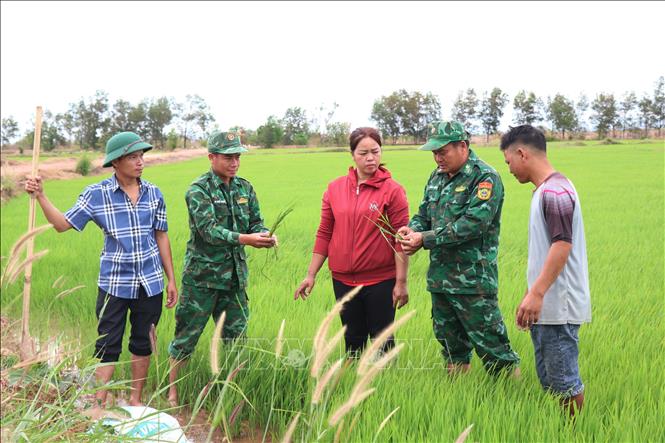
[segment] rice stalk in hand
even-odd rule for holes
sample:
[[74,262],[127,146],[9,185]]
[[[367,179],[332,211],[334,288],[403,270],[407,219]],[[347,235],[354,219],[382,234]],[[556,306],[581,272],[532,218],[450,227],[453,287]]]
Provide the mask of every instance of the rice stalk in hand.
[[[366,216],[364,217],[378,228],[380,233],[386,242],[396,255],[396,256],[401,262],[403,260],[398,254],[396,250],[391,242],[386,235],[389,235],[398,240],[403,239],[390,224],[388,220],[383,213],[379,213],[379,219],[385,226],[377,222]],[[388,228],[384,227],[387,226]]]
[[[269,232],[269,236],[272,237],[275,233],[277,229],[282,223],[287,216],[294,210],[293,205],[292,205],[279,212],[276,219],[271,228]],[[275,258],[277,258],[277,249],[279,247],[275,244],[274,250]]]
[[[283,222],[286,217],[294,210],[293,205],[291,205],[283,210],[279,212],[274,223],[268,233],[269,237],[272,237],[275,233],[277,229]],[[266,250],[266,259],[262,268],[261,267],[261,272],[262,276],[268,278],[263,269],[267,266],[270,253]],[[278,258],[277,253],[278,246],[276,244],[273,248],[274,255],[276,260]]]
[[272,227],[269,232],[269,236],[275,235],[274,234],[283,221],[294,209],[293,204],[285,209],[279,212],[275,221],[272,226]]

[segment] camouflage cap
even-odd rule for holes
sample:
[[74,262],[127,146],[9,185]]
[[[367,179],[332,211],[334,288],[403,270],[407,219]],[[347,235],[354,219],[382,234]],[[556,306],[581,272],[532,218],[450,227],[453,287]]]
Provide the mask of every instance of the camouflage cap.
[[419,148],[419,150],[428,151],[433,151],[437,150],[451,142],[462,141],[469,141],[470,135],[461,123],[456,121],[435,121],[429,125],[428,131],[429,133],[429,138],[427,142]]
[[208,139],[208,153],[227,154],[232,154],[248,152],[247,148],[241,144],[239,135],[233,132],[227,132],[213,131]]

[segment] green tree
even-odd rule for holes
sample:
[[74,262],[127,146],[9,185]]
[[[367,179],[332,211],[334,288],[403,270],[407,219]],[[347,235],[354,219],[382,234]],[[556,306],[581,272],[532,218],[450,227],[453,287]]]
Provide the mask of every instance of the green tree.
[[539,101],[534,92],[527,93],[526,91],[522,90],[514,97],[513,103],[514,113],[514,122],[519,125],[525,124],[529,124],[531,125],[542,119],[539,109]]
[[485,93],[480,106],[479,117],[484,131],[486,135],[486,140],[488,143],[490,134],[497,132],[504,111],[503,110],[508,101],[508,96],[499,89],[501,88],[495,87],[489,94]]
[[637,105],[638,101],[635,93],[631,91],[625,94],[622,100],[619,105],[620,115],[620,122],[622,130],[622,138],[625,138],[626,130],[630,130],[634,127],[635,123],[633,112]]
[[73,140],[75,136],[75,117],[69,112],[60,113],[55,115],[54,122],[65,139],[65,144],[69,144]]
[[644,136],[645,138],[649,136],[649,130],[654,119],[654,115],[653,111],[654,109],[653,102],[650,97],[645,96],[638,102],[639,116],[640,123],[644,130]]
[[451,112],[452,119],[462,123],[467,131],[471,133],[474,132],[474,119],[478,116],[477,109],[479,102],[475,90],[472,88],[468,88],[466,92],[460,91],[457,98],[454,103]]
[[175,130],[174,128],[171,128],[167,136],[166,142],[166,146],[169,150],[173,150],[176,149],[178,142],[178,135]]
[[135,129],[131,127],[129,117],[132,107],[128,101],[120,99],[114,103],[111,113],[111,120],[110,125],[111,133],[130,131],[135,132]]
[[339,107],[339,103],[333,102],[330,108],[322,104],[315,110],[316,114],[312,121],[312,130],[319,135],[320,140],[324,140],[326,136],[326,133],[328,126],[332,120],[337,108]]
[[577,117],[578,122],[578,126],[576,130],[579,132],[584,132],[587,130],[586,121],[586,114],[589,107],[589,103],[588,99],[586,95],[582,93],[579,98],[575,106]]
[[418,91],[410,93],[405,90],[400,90],[399,94],[401,101],[401,115],[400,115],[402,131],[403,135],[407,135],[413,137],[415,143],[427,137],[426,131],[428,123],[441,119],[440,112],[441,107],[437,97],[431,93],[424,94]]
[[132,132],[134,132],[144,139],[149,139],[151,134],[147,116],[150,103],[146,100],[143,101],[134,106],[132,106],[128,113],[128,124]]
[[299,107],[292,107],[287,109],[282,120],[281,120],[283,131],[283,138],[282,142],[287,145],[300,144],[306,143],[309,135],[309,123],[306,115],[306,111]]
[[171,123],[173,116],[172,108],[172,103],[167,97],[161,97],[151,102],[147,111],[147,127],[149,130],[152,143],[157,145],[162,149],[165,145],[165,139],[164,128]]
[[657,81],[656,86],[654,92],[652,103],[652,112],[654,120],[654,124],[657,129],[658,127],[658,136],[660,137],[661,133],[661,129],[665,126],[665,79],[661,75]]
[[379,99],[375,100],[370,117],[370,119],[376,123],[378,129],[382,132],[384,136],[391,136],[393,144],[396,144],[398,138],[402,131],[401,121],[400,116],[402,112],[401,107],[401,101],[398,93],[394,92],[388,96],[383,96]]
[[435,120],[439,120],[441,107],[438,98],[430,92],[425,94],[418,91],[410,92],[404,89],[400,89],[387,96],[383,96],[374,102],[370,118],[375,122],[383,135],[392,137],[394,145],[400,135],[412,136],[415,142],[425,137],[427,124]]
[[1,119],[1,133],[2,145],[3,147],[8,144],[18,135],[19,131],[18,122],[11,116]]
[[259,143],[266,148],[271,148],[281,140],[283,136],[283,129],[279,120],[274,116],[270,116],[264,124],[257,129],[257,139]]
[[603,138],[608,134],[610,129],[614,130],[617,124],[618,120],[616,101],[613,94],[608,94],[602,93],[597,95],[591,105],[592,110],[596,113],[591,117],[596,125],[596,129],[598,134],[598,138]]
[[344,146],[348,143],[348,139],[350,134],[350,129],[351,125],[347,122],[329,122],[326,127],[326,132],[324,140],[323,138],[324,143],[334,146]]
[[186,95],[184,104],[176,105],[178,111],[177,125],[183,140],[184,148],[187,148],[187,141],[199,137],[206,137],[209,126],[215,121],[215,119],[207,102],[200,95]]
[[82,149],[99,149],[109,136],[110,124],[111,120],[108,114],[108,93],[99,90],[86,102],[83,98],[77,103],[70,105],[70,113],[73,115],[74,129],[77,135],[77,140]]
[[564,139],[566,130],[567,131],[573,132],[578,126],[577,116],[575,110],[574,103],[561,94],[557,93],[553,99],[549,100],[547,108],[548,112],[548,117],[552,125],[552,130],[561,132],[561,138]]
[[[45,110],[43,114],[41,127],[40,150],[47,152],[54,150],[55,148],[64,144],[66,140],[64,136],[60,132],[58,127],[54,122],[53,114],[49,110]],[[24,137],[17,143],[24,149],[31,149],[34,144],[34,128],[26,133]],[[31,126],[34,127],[34,119]]]
[[[41,135],[40,148],[46,151],[52,151],[57,147],[63,145],[66,141],[54,119],[53,115],[49,110],[45,110],[42,124]],[[34,129],[32,132],[32,136],[34,139]]]

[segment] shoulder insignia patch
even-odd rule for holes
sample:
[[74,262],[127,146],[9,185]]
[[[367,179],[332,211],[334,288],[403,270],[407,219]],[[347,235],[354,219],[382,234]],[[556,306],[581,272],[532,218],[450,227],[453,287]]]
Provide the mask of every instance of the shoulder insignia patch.
[[477,197],[482,200],[489,200],[492,194],[492,190],[493,184],[490,182],[482,182],[478,184]]
[[463,185],[461,185],[455,188],[455,192],[462,192],[467,188]]

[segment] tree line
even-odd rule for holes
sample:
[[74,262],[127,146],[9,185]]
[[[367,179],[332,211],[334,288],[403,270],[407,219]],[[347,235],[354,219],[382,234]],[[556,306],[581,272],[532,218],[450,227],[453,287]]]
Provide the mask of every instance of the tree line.
[[[216,127],[215,118],[205,100],[200,95],[187,95],[182,103],[167,97],[147,98],[136,104],[120,99],[110,104],[107,92],[97,91],[94,96],[70,104],[66,112],[55,114],[45,110],[43,122],[41,146],[46,151],[73,143],[83,149],[100,150],[113,133],[132,130],[159,148],[187,147],[195,140],[204,144],[209,132]],[[611,93],[599,93],[592,100],[583,94],[574,99],[558,93],[553,96],[539,97],[532,91],[521,90],[512,98],[513,124],[534,124],[563,139],[595,131],[598,138],[614,136],[648,137],[650,130],[656,130],[659,137],[665,122],[665,82],[662,76],[657,80],[653,91],[639,96],[632,90],[618,97]],[[351,123],[334,121],[338,103],[320,106],[309,113],[301,107],[289,107],[282,116],[271,115],[256,130],[239,126],[229,128],[240,134],[244,143],[271,148],[276,145],[346,145]],[[424,141],[427,136],[426,127],[429,122],[442,119],[440,99],[434,94],[401,89],[375,100],[369,117],[381,132],[395,144],[400,140]],[[472,134],[484,134],[487,139],[498,132],[509,98],[498,86],[479,95],[472,87],[459,92],[450,109],[450,117],[465,124]],[[10,116],[2,119],[2,146],[19,136],[18,123]],[[20,148],[32,147],[34,131],[30,130],[17,142]]]

